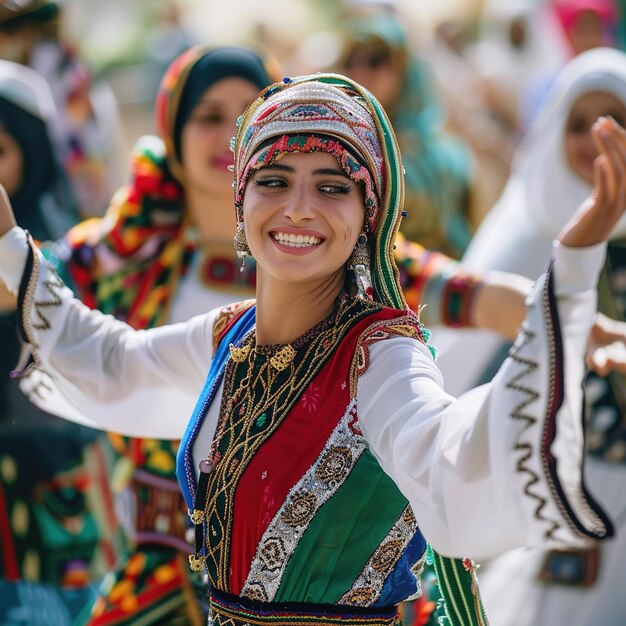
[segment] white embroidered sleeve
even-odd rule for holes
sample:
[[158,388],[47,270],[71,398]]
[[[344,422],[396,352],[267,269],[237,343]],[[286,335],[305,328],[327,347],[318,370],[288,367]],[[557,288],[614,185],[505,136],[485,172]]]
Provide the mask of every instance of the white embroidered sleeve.
[[[596,305],[595,282],[604,257],[604,245],[575,250],[556,245],[551,268],[539,279],[529,300],[527,317],[509,357],[489,385],[477,388],[456,399],[444,393],[442,377],[425,346],[407,338],[394,338],[372,345],[368,369],[358,383],[357,402],[360,426],[375,455],[410,501],[423,534],[442,555],[485,559],[520,545],[572,545],[613,534],[611,524],[586,491],[581,473],[584,452],[583,405],[584,348]],[[473,367],[471,362],[459,363],[459,367]]]
[[218,311],[194,318],[185,324],[175,324],[145,331],[137,331],[110,316],[89,309],[73,297],[72,293],[47,265],[39,251],[29,255],[29,246],[24,231],[15,227],[0,239],[0,276],[14,293],[20,292],[18,316],[25,345],[25,358],[28,374],[21,379],[21,387],[33,402],[46,411],[83,424],[132,436],[177,439],[182,436],[209,367],[211,358],[213,324]]

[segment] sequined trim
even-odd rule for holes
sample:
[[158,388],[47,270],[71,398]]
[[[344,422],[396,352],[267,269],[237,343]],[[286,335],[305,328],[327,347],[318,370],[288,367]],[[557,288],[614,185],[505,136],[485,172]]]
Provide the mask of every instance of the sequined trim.
[[334,495],[350,474],[356,462],[366,448],[366,441],[351,430],[350,423],[356,414],[356,401],[352,400],[339,423],[332,433],[319,457],[303,477],[293,486],[283,504],[261,538],[247,579],[242,589],[242,595],[257,600],[267,602],[273,600],[279,588],[285,569],[301,538],[320,507]]
[[[411,508],[407,506],[386,537],[376,549],[349,591],[340,598],[339,603],[360,606],[368,606],[374,603],[379,597],[388,576],[392,572],[405,549],[417,531],[417,523]],[[418,591],[414,598],[421,596],[420,576],[425,556],[424,555],[411,570],[416,576],[418,583]]]
[[[319,329],[313,336],[307,333],[291,344],[299,352],[286,370],[278,371],[272,367],[267,356],[277,349],[281,350],[286,346],[257,346],[248,361],[254,357],[254,362],[237,364],[231,359],[226,366],[222,402],[215,438],[211,446],[211,454],[216,457],[215,470],[209,474],[206,489],[204,533],[204,562],[210,580],[217,588],[228,588],[230,543],[233,520],[234,496],[237,484],[249,463],[263,443],[269,439],[309,387],[311,383],[332,356],[351,328],[361,320],[379,311],[380,306],[357,299],[341,298],[338,310],[314,328]],[[252,330],[242,343],[255,340]],[[298,347],[306,339],[304,346]]]

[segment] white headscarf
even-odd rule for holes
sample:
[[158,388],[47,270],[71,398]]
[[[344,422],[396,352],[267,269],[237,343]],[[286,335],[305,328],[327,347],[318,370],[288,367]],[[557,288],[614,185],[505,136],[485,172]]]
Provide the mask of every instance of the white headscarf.
[[[591,187],[569,169],[564,152],[564,132],[571,108],[580,96],[591,91],[600,91],[610,93],[626,104],[626,54],[612,49],[596,49],[577,56],[562,70],[535,121],[517,152],[510,178],[499,200],[480,226],[462,259],[463,266],[479,271],[498,270],[514,272],[535,280],[544,270],[555,239],[568,219],[591,191]],[[506,344],[500,336],[491,331],[432,328],[433,342],[439,350],[438,364],[443,373],[447,391],[456,396],[485,381],[495,359],[499,364],[505,353]],[[626,231],[622,222],[614,233],[623,235]]]
[[[590,193],[591,187],[571,171],[566,161],[564,145],[565,126],[572,107],[579,97],[586,93],[597,91],[611,94],[626,105],[626,54],[611,48],[598,48],[577,56],[560,73],[540,112],[521,145],[514,160],[511,176],[499,200],[480,226],[462,260],[463,264],[472,269],[484,271],[494,269],[516,272],[533,279],[538,277],[544,268],[550,252],[553,241],[580,204]],[[622,219],[613,232],[613,238],[626,235],[626,220]]]
[[48,123],[55,117],[56,109],[51,90],[47,82],[38,72],[24,65],[0,59],[0,95],[24,110]]

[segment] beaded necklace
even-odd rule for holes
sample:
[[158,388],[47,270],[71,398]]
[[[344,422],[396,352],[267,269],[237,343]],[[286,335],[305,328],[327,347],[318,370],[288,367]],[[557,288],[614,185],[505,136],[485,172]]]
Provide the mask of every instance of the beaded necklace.
[[343,293],[330,315],[291,344],[268,346],[255,346],[255,330],[250,331],[238,347],[230,345],[230,357],[226,366],[219,421],[208,455],[201,462],[194,510],[189,513],[196,528],[196,551],[190,558],[191,568],[200,571],[206,566],[212,584],[218,588],[227,589],[227,559],[222,557],[226,553],[231,527],[231,514],[235,487],[243,471],[261,445],[271,436],[340,343],[346,332],[357,321],[379,309],[377,305],[352,298]]

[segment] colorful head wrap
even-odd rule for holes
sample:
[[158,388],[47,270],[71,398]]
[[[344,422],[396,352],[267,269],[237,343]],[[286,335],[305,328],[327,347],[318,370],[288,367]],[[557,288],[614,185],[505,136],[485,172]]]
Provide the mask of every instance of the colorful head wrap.
[[[262,56],[246,48],[224,47],[212,49],[195,46],[174,60],[163,77],[156,103],[156,125],[161,138],[146,136],[139,140],[133,152],[131,183],[115,195],[105,217],[87,221],[70,231],[67,238],[72,254],[69,265],[75,289],[86,304],[124,320],[135,328],[147,328],[164,323],[168,315],[168,308],[177,289],[178,277],[185,272],[190,260],[193,246],[185,237],[184,219],[186,210],[182,164],[175,150],[177,121],[181,116],[179,111],[187,93],[201,95],[211,83],[233,76],[244,77],[248,68],[255,68],[258,77],[263,74],[260,68],[267,67]],[[96,246],[108,248],[106,256],[111,266],[103,272],[93,251]],[[267,69],[264,73],[266,81],[262,86],[269,84],[276,73]]]
[[233,147],[235,155],[235,201],[238,223],[243,221],[242,208],[246,184],[252,172],[279,159],[287,153],[296,152],[326,151],[334,155],[342,169],[354,180],[364,183],[366,222],[373,248],[371,269],[375,300],[387,306],[402,309],[406,308],[393,255],[393,247],[401,216],[404,199],[404,185],[401,158],[394,132],[381,105],[367,90],[344,76],[333,74],[318,74],[285,80],[266,88],[248,108],[242,117]]
[[178,57],[170,66],[162,79],[155,103],[157,129],[166,146],[168,164],[175,177],[182,182],[181,141],[182,131],[193,110],[206,90],[220,80],[235,77],[246,79],[260,90],[278,78],[270,64],[266,64],[258,54],[250,49],[232,46],[213,48],[198,46],[188,50]]

